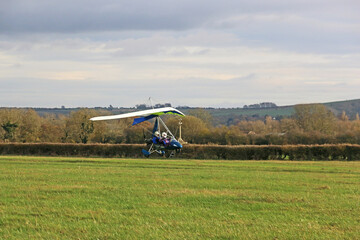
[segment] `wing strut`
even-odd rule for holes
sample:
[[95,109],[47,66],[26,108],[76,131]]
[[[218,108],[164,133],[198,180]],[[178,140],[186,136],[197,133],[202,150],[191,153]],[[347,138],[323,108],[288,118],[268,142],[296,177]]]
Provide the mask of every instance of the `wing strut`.
[[175,138],[174,136],[168,128],[160,117],[159,118],[159,119],[162,124],[167,131],[168,132],[169,132],[172,137]]

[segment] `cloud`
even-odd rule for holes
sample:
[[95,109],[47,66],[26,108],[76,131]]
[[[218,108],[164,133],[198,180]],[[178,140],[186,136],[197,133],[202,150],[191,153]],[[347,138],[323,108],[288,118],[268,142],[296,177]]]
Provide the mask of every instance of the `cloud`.
[[[171,82],[157,81],[125,82],[101,81],[78,81],[70,80],[66,81],[39,79],[0,79],[1,84],[8,87],[0,89],[1,101],[1,106],[19,106],[58,107],[62,105],[70,107],[90,107],[111,105],[116,106],[126,106],[130,107],[145,102],[148,97],[152,97],[163,102],[170,102],[175,106],[179,105],[198,106],[231,107],[267,101],[271,101],[281,105],[292,104],[304,102],[321,102],[345,99],[358,98],[359,83],[337,84],[312,84],[311,88],[299,82],[294,85],[278,85],[268,84],[256,75],[249,75],[242,78],[226,80],[219,84],[218,79],[179,79]],[[341,92],[346,91],[346,98]]]
[[139,103],[138,99],[145,99],[150,96],[160,96],[167,101],[182,105],[219,106],[225,103],[232,106],[267,101],[273,101],[279,104],[298,103],[311,98],[310,102],[326,100],[333,98],[347,99],[356,96],[355,89],[359,87],[360,35],[360,3],[354,0],[322,0],[318,1],[302,0],[289,1],[271,0],[238,1],[230,0],[219,1],[161,0],[148,1],[142,0],[125,1],[113,0],[71,0],[55,1],[39,0],[27,1],[0,1],[0,80],[1,88],[0,103],[11,106],[46,105],[89,106],[108,105],[131,106]]
[[[360,6],[359,2],[354,0],[338,1],[322,1],[298,0],[287,2],[276,0],[258,1],[232,0],[217,1],[163,0],[155,0],[151,1],[139,0],[128,1],[110,0],[99,1],[93,0],[57,0],[53,1],[39,0],[28,1],[14,0],[10,1],[2,1],[0,7],[0,32],[4,36],[11,36],[18,39],[17,35],[42,34],[40,38],[46,37],[50,34],[60,38],[67,38],[77,36],[83,39],[89,37],[93,39],[101,39],[103,35],[117,35],[122,31],[126,36],[137,35],[141,32],[149,33],[169,31],[174,35],[190,31],[212,31],[229,32],[236,35],[245,44],[249,46],[264,46],[304,52],[348,52],[359,51],[360,33]],[[118,55],[129,56],[143,52],[155,53],[157,49],[149,49],[139,41],[138,50],[119,49]]]
[[330,20],[334,22],[343,22],[359,20],[358,9],[360,5],[357,0],[337,1],[320,0],[322,1],[298,0],[287,2],[276,0],[258,1],[232,0],[216,1],[200,0],[196,1],[186,0],[155,0],[151,1],[139,0],[128,1],[122,0],[105,0],[101,1],[93,0],[57,0],[53,1],[41,0],[24,1],[18,0],[1,1],[1,19],[6,21],[0,21],[0,28],[4,32],[18,31],[39,32],[72,32],[118,30],[180,30],[207,27],[222,23],[220,27],[234,27],[242,24],[247,25],[252,22],[283,21],[291,20],[288,16],[298,16],[309,19]]

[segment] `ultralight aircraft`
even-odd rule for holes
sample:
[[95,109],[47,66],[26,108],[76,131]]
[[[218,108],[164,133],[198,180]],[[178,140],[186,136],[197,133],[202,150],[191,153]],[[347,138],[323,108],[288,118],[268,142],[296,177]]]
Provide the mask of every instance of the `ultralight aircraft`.
[[[100,116],[91,118],[92,121],[109,120],[130,118],[134,118],[133,125],[135,125],[145,121],[155,118],[154,126],[152,131],[152,135],[150,139],[146,139],[144,132],[144,136],[145,142],[147,144],[148,150],[142,149],[142,152],[145,157],[149,157],[153,153],[155,152],[161,155],[165,155],[168,151],[168,157],[173,157],[177,153],[181,151],[182,145],[175,137],[171,132],[164,122],[159,116],[166,114],[170,114],[180,116],[186,116],[182,112],[174,108],[170,107],[165,107],[163,108],[153,109],[134,112],[116,115],[104,116]],[[161,124],[165,129],[162,135],[163,139],[160,139],[160,128]]]

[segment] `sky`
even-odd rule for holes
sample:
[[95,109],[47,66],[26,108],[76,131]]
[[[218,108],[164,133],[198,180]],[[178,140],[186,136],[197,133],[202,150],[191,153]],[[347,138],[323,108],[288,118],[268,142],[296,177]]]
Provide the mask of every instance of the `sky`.
[[303,103],[326,102],[360,98],[360,0],[294,0],[290,1],[276,0],[224,0],[220,1],[206,0],[101,0],[0,0],[0,107],[93,107],[100,106],[129,107],[144,103],[149,104],[149,96],[156,103],[170,103],[174,106],[211,107],[236,107],[263,102],[273,102],[280,106]]

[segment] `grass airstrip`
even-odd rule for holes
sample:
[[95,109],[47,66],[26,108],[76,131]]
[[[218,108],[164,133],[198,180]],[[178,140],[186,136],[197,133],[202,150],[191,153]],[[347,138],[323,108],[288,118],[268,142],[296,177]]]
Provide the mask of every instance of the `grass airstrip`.
[[122,159],[0,156],[0,239],[360,239],[360,162],[333,162],[241,161]]

